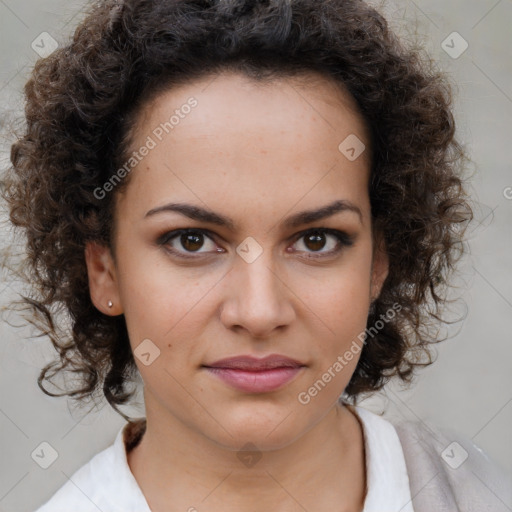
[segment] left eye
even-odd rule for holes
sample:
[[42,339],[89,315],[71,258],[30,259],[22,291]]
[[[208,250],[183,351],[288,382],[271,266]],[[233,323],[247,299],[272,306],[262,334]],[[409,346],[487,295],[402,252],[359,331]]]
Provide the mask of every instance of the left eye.
[[[304,233],[298,238],[297,243],[305,248],[304,252],[312,251],[313,253],[328,254],[336,252],[344,242],[348,245],[348,241],[345,234],[341,232],[327,230],[325,229],[318,229]],[[321,250],[327,247],[327,250],[323,251]]]

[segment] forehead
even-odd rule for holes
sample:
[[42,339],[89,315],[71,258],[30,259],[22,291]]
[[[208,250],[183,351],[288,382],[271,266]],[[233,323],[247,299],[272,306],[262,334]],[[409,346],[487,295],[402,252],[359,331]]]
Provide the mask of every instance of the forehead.
[[[256,129],[259,123],[263,129],[271,129],[270,123],[285,128],[284,132],[300,131],[308,135],[308,127],[317,132],[317,127],[311,124],[322,122],[326,124],[320,129],[357,132],[362,139],[368,139],[368,129],[354,99],[344,85],[316,72],[306,72],[293,76],[284,76],[268,79],[256,80],[234,71],[227,70],[217,74],[207,75],[197,80],[169,88],[154,97],[140,109],[134,123],[132,132],[137,136],[141,136],[160,124],[170,120],[169,114],[184,114],[180,110],[185,110],[185,116],[181,115],[173,121],[173,131],[178,132],[206,132],[209,128],[216,129],[216,125],[221,125],[224,131],[235,131],[242,125]],[[193,98],[197,101],[199,108],[194,108],[193,115],[188,115],[190,109],[185,105]],[[305,123],[297,126],[293,123],[299,118]],[[178,123],[181,130],[174,130]]]
[[[354,201],[366,188],[369,166],[369,143],[366,126],[352,97],[337,84],[315,74],[279,79],[260,83],[236,73],[227,72],[164,91],[140,110],[134,128],[131,150],[136,151],[151,142],[152,149],[135,166],[127,194],[132,194],[132,208],[151,208],[168,199],[188,199],[232,206],[234,201],[279,202],[290,207],[304,196],[329,195],[328,199],[346,198]],[[367,149],[353,162],[339,148],[346,139],[355,136]]]

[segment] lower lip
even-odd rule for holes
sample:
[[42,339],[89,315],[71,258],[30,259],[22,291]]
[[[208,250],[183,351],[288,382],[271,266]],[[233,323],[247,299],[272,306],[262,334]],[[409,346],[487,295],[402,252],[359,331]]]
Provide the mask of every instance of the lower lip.
[[242,391],[253,393],[261,393],[274,391],[283,386],[290,381],[301,371],[303,367],[283,367],[260,371],[248,371],[224,368],[216,368],[206,367],[207,370],[228,384]]

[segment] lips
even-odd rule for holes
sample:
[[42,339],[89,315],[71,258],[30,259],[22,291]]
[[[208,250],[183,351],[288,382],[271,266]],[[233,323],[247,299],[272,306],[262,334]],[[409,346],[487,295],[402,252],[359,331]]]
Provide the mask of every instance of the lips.
[[223,359],[207,365],[203,365],[209,374],[219,379],[231,387],[246,393],[265,393],[275,391],[282,387],[293,379],[306,366],[299,361],[281,355],[273,354],[262,358],[255,358],[251,356],[239,356]]
[[252,356],[237,356],[223,359],[203,366],[211,368],[219,368],[252,371],[257,372],[277,368],[298,368],[306,365],[294,359],[284,356],[276,354],[272,354],[262,358],[256,358]]

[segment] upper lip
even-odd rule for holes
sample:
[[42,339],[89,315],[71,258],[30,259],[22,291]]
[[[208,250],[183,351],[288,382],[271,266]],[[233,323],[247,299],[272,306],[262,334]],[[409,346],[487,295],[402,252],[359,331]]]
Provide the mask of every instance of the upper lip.
[[272,354],[262,358],[258,358],[248,355],[236,356],[222,359],[212,363],[203,365],[204,367],[220,368],[224,368],[254,371],[284,367],[291,367],[296,368],[306,366],[297,360],[278,354]]

